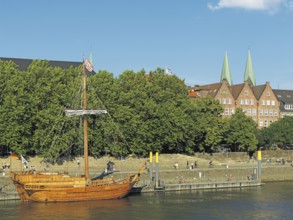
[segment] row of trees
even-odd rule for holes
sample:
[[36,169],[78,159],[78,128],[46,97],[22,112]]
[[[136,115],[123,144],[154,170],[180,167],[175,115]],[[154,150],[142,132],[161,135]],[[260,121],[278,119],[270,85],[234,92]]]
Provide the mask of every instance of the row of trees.
[[[146,155],[151,151],[157,151],[163,153],[192,153],[198,151],[210,152],[219,150],[223,146],[233,151],[254,151],[258,145],[257,135],[262,145],[270,143],[265,137],[272,137],[269,133],[261,132],[257,133],[256,125],[251,118],[247,117],[240,109],[229,119],[220,117],[223,110],[219,102],[210,98],[192,99],[187,98],[187,87],[182,80],[175,76],[165,75],[163,69],[159,68],[147,74],[143,70],[136,72],[128,70],[124,72],[116,78],[110,73],[103,70],[88,78],[88,109],[107,109],[109,114],[89,117],[89,143],[91,155],[98,156],[103,155],[108,152],[115,156],[121,156],[129,154]],[[64,112],[65,108],[81,108],[81,67],[76,68],[72,67],[64,69],[50,66],[48,62],[35,60],[26,71],[19,71],[18,66],[11,62],[0,61],[0,146],[5,146],[19,154],[36,154],[44,157],[49,160],[55,160],[63,154],[81,154],[82,142],[81,118],[67,118]],[[292,121],[287,120],[287,124],[292,127]],[[277,144],[281,143],[274,140],[269,140]],[[292,136],[292,130],[288,134]]]

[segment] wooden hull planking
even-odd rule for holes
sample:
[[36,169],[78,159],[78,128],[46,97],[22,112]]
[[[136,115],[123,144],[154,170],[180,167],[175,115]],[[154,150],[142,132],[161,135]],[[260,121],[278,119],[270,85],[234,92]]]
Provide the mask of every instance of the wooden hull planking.
[[61,175],[25,174],[19,174],[13,173],[12,178],[15,185],[18,193],[20,197],[21,201],[50,202],[58,202],[81,201],[99,200],[118,199],[125,197],[129,193],[133,186],[138,180],[135,175],[128,178],[124,179],[120,181],[114,181],[113,179],[97,180],[91,181],[89,185],[86,184],[85,178],[63,176]]

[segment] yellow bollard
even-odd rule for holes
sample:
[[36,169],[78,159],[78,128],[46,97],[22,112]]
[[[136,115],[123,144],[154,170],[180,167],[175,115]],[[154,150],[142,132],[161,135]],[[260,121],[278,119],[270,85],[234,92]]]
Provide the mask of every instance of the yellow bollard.
[[257,152],[257,180],[260,181],[261,181],[262,166],[262,159],[261,154],[261,150],[260,148]]
[[150,160],[150,167],[149,171],[150,179],[150,185],[153,186],[153,161],[152,160],[153,154],[151,151],[149,155],[150,155],[149,162]]
[[262,160],[261,151],[261,150],[259,150],[257,155],[259,155],[257,157],[260,162]]

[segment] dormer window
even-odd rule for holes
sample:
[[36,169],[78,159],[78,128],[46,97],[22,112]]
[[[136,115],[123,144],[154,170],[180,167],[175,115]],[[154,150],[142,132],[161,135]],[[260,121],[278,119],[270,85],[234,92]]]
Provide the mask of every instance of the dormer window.
[[267,92],[267,96],[269,97],[270,96],[270,92]]
[[287,110],[292,110],[293,108],[293,104],[285,104],[284,108]]

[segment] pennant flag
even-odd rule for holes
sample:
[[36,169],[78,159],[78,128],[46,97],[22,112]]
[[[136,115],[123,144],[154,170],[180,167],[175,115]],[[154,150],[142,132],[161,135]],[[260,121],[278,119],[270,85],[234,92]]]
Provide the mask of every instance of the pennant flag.
[[165,69],[165,74],[172,75],[172,70],[168,68]]
[[91,72],[93,71],[93,67],[90,61],[89,60],[85,60],[84,63],[85,66],[88,71]]
[[21,159],[23,164],[28,164],[28,162],[21,154]]

